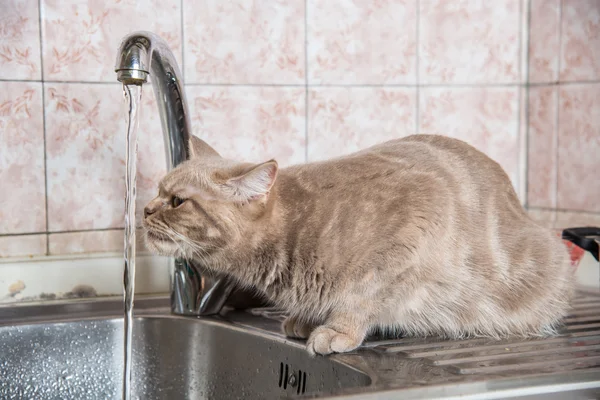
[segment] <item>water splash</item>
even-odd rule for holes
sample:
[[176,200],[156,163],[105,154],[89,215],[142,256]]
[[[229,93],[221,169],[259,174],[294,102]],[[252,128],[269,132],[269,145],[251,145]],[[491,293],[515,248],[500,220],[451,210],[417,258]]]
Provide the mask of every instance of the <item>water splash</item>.
[[123,279],[124,289],[124,357],[123,386],[122,399],[130,400],[131,384],[133,309],[135,282],[136,231],[135,214],[136,184],[136,166],[138,143],[137,135],[139,120],[139,114],[142,92],[142,86],[134,85],[124,85],[123,88],[125,97],[128,102],[128,125],[126,143],[126,171],[125,182],[126,188],[125,207],[124,275]]

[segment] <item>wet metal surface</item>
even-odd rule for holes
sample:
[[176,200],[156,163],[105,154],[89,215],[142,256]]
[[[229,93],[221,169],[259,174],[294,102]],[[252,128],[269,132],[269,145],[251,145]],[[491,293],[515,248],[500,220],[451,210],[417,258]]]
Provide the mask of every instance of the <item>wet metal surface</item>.
[[[484,338],[449,341],[437,338],[404,338],[367,341],[357,352],[326,357],[309,358],[302,342],[285,338],[278,332],[283,313],[270,309],[225,312],[216,318],[190,318],[170,315],[168,299],[149,299],[136,302],[134,337],[133,398],[154,399],[217,399],[262,399],[296,397],[383,399],[402,398],[500,398],[591,399],[600,397],[600,295],[581,292],[560,336],[545,339],[496,341]],[[0,307],[0,398],[87,398],[118,398],[121,383],[123,327],[119,300],[96,300],[92,301],[36,306]]]
[[[279,339],[230,328],[224,323],[215,320],[205,321],[164,316],[148,316],[135,319],[134,326],[132,388],[132,399],[269,399],[291,394],[298,395],[308,392],[332,392],[339,388],[367,384],[371,381],[366,375],[325,358],[310,358],[302,347],[289,345]],[[119,318],[6,327],[0,328],[0,399],[119,399],[121,395],[123,360],[123,320]]]
[[571,314],[567,317],[560,337],[525,340],[519,339],[496,341],[482,338],[453,341],[447,341],[416,339],[387,343],[379,346],[373,343],[375,349],[387,353],[396,353],[411,358],[419,358],[432,365],[442,366],[458,374],[477,374],[482,375],[504,373],[524,374],[523,373],[565,372],[574,370],[600,367],[600,298],[595,295],[581,293],[575,302]]

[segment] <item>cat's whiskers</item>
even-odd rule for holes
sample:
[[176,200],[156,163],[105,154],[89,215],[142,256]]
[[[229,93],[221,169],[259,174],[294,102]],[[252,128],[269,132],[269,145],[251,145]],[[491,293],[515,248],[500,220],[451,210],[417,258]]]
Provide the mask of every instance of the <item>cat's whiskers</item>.
[[162,231],[157,229],[160,233],[168,237],[173,243],[177,248],[181,254],[185,254],[185,250],[182,246],[177,240],[176,238],[171,235],[168,231]]
[[206,250],[201,248],[198,244],[194,243],[192,240],[186,237],[182,234],[176,231],[172,228],[169,228],[170,233],[171,233],[178,239],[186,245],[191,251],[193,256],[195,256],[205,265],[209,265],[207,261],[207,254]]
[[[170,239],[177,248],[179,254],[176,255],[189,260],[195,258],[199,260],[204,266],[210,265],[207,258],[207,252],[197,244],[179,232],[178,232],[161,221],[154,221],[154,225],[150,228]],[[205,272],[212,277],[217,276],[212,269],[205,268]],[[146,228],[146,232],[150,229]]]
[[[186,252],[179,242],[176,237],[175,237],[169,232],[173,230],[169,228],[166,225],[159,221],[154,221],[154,225],[150,228],[155,231],[159,234],[163,235],[170,239],[177,248],[178,249],[180,253],[185,254]],[[146,232],[150,232],[150,229],[146,228]]]

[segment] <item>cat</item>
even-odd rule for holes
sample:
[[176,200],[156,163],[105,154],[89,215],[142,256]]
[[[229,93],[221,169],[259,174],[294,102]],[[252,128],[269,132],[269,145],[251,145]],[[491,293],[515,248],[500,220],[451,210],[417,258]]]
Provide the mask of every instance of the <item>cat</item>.
[[159,195],[143,210],[147,246],[153,253],[195,260],[209,270],[233,277],[239,284],[256,289],[290,314],[281,327],[287,336],[306,340],[310,355],[356,350],[370,332],[378,331],[415,336],[436,335],[448,338],[471,337],[541,336],[554,334],[568,308],[573,292],[573,278],[565,246],[553,232],[534,223],[523,209],[508,177],[499,164],[463,141],[436,135],[415,135],[383,143],[347,156],[280,169],[274,159],[256,165],[226,159],[194,135],[189,144],[190,159],[168,173],[159,184]]

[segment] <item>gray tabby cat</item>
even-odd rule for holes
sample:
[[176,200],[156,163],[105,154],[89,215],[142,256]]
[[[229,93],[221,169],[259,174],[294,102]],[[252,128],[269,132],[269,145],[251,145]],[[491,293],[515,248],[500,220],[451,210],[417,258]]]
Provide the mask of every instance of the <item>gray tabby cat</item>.
[[275,304],[290,312],[282,327],[288,336],[308,339],[307,348],[312,355],[345,352],[358,348],[368,333],[376,328],[411,335],[440,335],[451,338],[471,336],[532,336],[552,334],[569,307],[573,283],[567,252],[560,239],[531,220],[522,207],[504,170],[495,162],[463,141],[435,135],[417,135],[390,141],[342,158],[279,169],[274,159],[257,165],[224,159],[202,140],[193,137],[190,143],[191,159],[170,172],[160,183],[159,195],[146,206],[144,223],[148,248],[159,254],[195,259],[211,270],[231,276],[241,284],[256,288]]

